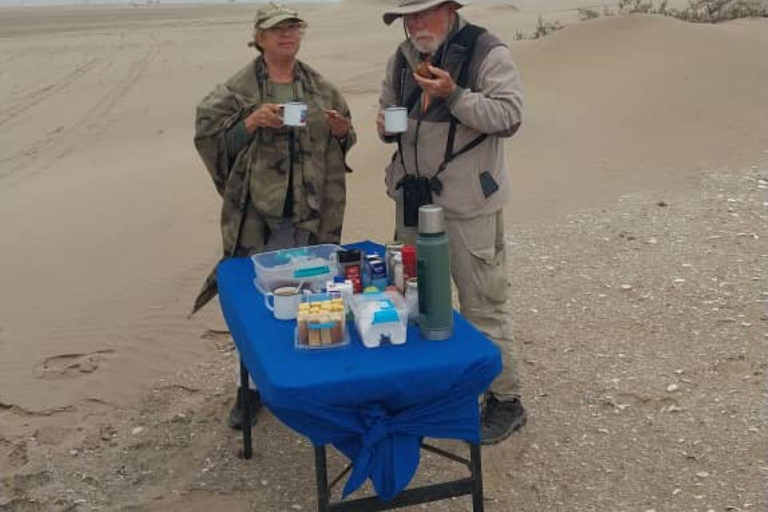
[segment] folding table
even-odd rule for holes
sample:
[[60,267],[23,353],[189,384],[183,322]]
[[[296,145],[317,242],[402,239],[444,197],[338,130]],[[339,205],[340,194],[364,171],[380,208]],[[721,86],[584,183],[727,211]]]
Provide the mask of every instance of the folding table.
[[[421,338],[416,326],[408,326],[408,341],[404,345],[365,349],[351,324],[349,345],[321,350],[301,350],[294,347],[295,322],[276,320],[264,305],[263,297],[253,284],[254,270],[249,258],[233,258],[220,263],[217,273],[220,300],[223,312],[241,356],[241,392],[247,391],[248,375],[253,376],[263,402],[278,419],[310,439],[314,445],[319,512],[363,512],[384,510],[471,494],[474,512],[484,512],[483,499],[478,398],[501,370],[501,357],[497,347],[458,314],[454,313],[454,337],[445,341],[428,341]],[[406,489],[419,464],[421,448],[466,465],[471,476],[456,480]],[[330,502],[330,490],[348,473],[344,498],[369,478],[378,496]],[[327,472],[325,447],[330,443],[350,459],[351,463],[329,486]],[[424,443],[424,438],[446,438],[468,441],[471,455],[468,459]],[[246,405],[243,435],[245,457],[250,458],[252,452],[249,401],[243,400]],[[369,241],[346,246],[381,254],[384,247]]]

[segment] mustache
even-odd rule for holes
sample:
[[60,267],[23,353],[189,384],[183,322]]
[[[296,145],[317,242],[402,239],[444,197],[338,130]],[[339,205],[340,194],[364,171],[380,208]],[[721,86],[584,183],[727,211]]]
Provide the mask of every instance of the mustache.
[[426,30],[421,30],[410,35],[411,39],[417,39],[423,37],[428,37],[434,39],[435,39],[434,35],[430,32]]

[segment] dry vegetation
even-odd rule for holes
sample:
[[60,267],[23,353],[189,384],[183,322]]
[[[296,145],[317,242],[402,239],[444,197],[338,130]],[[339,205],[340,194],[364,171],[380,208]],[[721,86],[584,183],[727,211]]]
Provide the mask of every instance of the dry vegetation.
[[644,13],[671,16],[685,21],[705,23],[716,23],[739,18],[754,17],[768,17],[768,11],[764,5],[750,0],[689,0],[688,6],[682,9],[669,8],[668,0],[663,0],[656,6],[652,0],[620,0],[618,6],[619,14]]
[[[581,7],[577,8],[579,19],[583,21],[610,16],[636,14],[653,14],[673,17],[685,21],[697,23],[717,23],[735,19],[755,17],[768,17],[768,8],[764,2],[758,2],[754,0],[689,0],[687,7],[680,9],[670,7],[668,0],[663,0],[657,4],[652,0],[619,0],[616,10],[605,5],[601,10],[593,7]],[[565,26],[557,20],[549,21],[539,15],[537,26],[532,32],[517,31],[514,36],[514,40],[535,39],[540,39],[561,29]]]

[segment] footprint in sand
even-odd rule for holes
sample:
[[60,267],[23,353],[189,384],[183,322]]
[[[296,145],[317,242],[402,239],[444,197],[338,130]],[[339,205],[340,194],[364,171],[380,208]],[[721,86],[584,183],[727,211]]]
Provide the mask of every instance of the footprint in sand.
[[0,437],[0,467],[4,467],[13,470],[17,470],[24,466],[29,460],[26,440],[13,443]]
[[69,379],[92,373],[99,369],[116,351],[108,349],[81,354],[63,354],[45,359],[41,365],[37,367],[37,378],[49,380]]
[[230,334],[229,330],[221,330],[209,329],[200,336],[201,339],[210,341],[229,340]]
[[234,345],[231,340],[231,336],[229,330],[219,330],[209,329],[200,336],[201,339],[212,342],[217,349],[223,351],[230,351],[234,349]]

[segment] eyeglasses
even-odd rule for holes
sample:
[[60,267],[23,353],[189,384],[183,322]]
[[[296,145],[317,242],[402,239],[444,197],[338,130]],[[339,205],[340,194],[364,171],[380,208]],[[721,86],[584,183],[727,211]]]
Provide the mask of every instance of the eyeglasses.
[[303,33],[306,28],[306,24],[302,22],[292,22],[286,23],[277,25],[277,26],[266,29],[266,31],[274,33],[286,33],[292,35],[298,33]]

